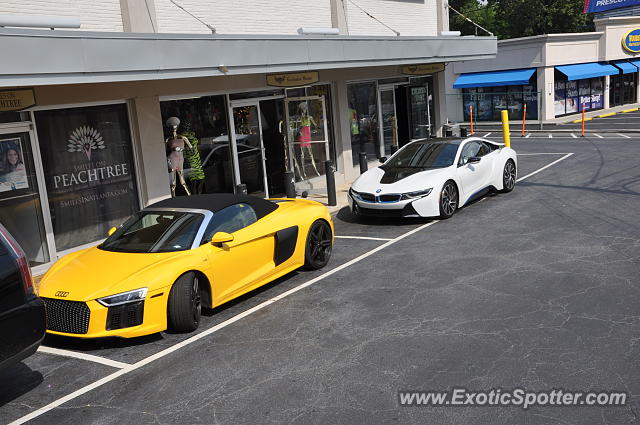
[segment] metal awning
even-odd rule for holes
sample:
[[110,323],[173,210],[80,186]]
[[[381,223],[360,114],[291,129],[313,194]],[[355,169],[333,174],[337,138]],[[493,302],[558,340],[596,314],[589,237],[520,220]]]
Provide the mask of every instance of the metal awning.
[[571,65],[556,66],[555,69],[566,75],[569,81],[592,78],[602,76],[619,74],[620,70],[612,65],[604,63],[593,62],[591,63],[586,63]]
[[506,70],[501,71],[481,72],[461,74],[454,83],[453,88],[459,89],[462,88],[487,87],[514,85],[524,85],[529,84],[529,81],[535,72],[535,68],[528,68],[524,69]]
[[621,70],[623,74],[633,73],[637,73],[638,71],[638,67],[628,61],[615,61],[617,62],[612,62],[612,64]]
[[0,86],[21,86],[150,80],[334,69],[380,66],[422,64],[495,58],[498,40],[494,37],[429,36],[349,36],[273,35],[163,34],[35,30],[0,28],[0,43],[5,60],[0,61]]

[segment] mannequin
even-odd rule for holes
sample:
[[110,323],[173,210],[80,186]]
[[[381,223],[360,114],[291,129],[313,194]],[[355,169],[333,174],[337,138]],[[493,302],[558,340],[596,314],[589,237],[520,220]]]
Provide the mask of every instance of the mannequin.
[[167,160],[169,172],[171,176],[170,184],[172,197],[175,197],[176,183],[176,174],[187,195],[191,194],[183,176],[184,153],[185,145],[190,149],[193,149],[192,145],[186,137],[177,134],[177,129],[180,123],[179,117],[170,117],[166,122],[167,127],[172,127],[172,133],[171,137],[166,139],[165,141],[167,152]]
[[315,163],[312,148],[311,126],[317,127],[317,124],[312,116],[308,115],[308,107],[306,103],[300,103],[299,107],[300,114],[298,132],[296,140],[300,147],[301,159],[301,178],[306,179],[307,177],[304,169],[305,163],[305,156],[309,155],[312,165],[317,176],[321,176]]

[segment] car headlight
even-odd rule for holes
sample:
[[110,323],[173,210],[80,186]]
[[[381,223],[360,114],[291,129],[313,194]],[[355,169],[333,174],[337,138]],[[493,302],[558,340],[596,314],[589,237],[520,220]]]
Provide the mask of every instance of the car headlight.
[[145,299],[148,289],[147,287],[138,289],[122,293],[101,298],[100,297],[97,301],[104,306],[109,307],[130,303],[140,301]]
[[351,188],[349,189],[349,193],[353,199],[357,199],[362,201],[363,200],[359,193],[355,191]]
[[429,188],[429,189],[411,192],[403,193],[401,197],[401,200],[405,200],[416,199],[428,196],[431,192],[433,188]]

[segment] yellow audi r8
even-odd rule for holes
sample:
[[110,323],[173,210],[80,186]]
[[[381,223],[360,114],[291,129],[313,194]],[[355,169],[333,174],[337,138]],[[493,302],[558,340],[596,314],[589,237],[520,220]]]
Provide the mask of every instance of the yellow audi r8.
[[75,337],[90,338],[115,336],[128,338],[155,333],[169,329],[182,332],[194,331],[199,326],[202,307],[213,308],[274,280],[298,268],[317,269],[324,267],[330,259],[333,243],[333,223],[327,208],[317,202],[301,199],[264,199],[243,195],[213,194],[173,198],[156,203],[135,214],[119,227],[110,230],[110,236],[100,245],[70,254],[60,259],[44,276],[39,287],[39,295],[45,302],[49,333]]

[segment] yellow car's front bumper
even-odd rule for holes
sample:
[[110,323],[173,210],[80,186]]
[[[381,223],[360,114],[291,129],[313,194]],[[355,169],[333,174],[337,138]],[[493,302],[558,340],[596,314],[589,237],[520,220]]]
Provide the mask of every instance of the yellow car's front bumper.
[[106,307],[94,300],[82,302],[43,297],[47,312],[47,333],[79,338],[91,338],[116,337],[131,338],[160,332],[167,329],[167,303],[170,287],[148,294],[144,301],[112,307]]

